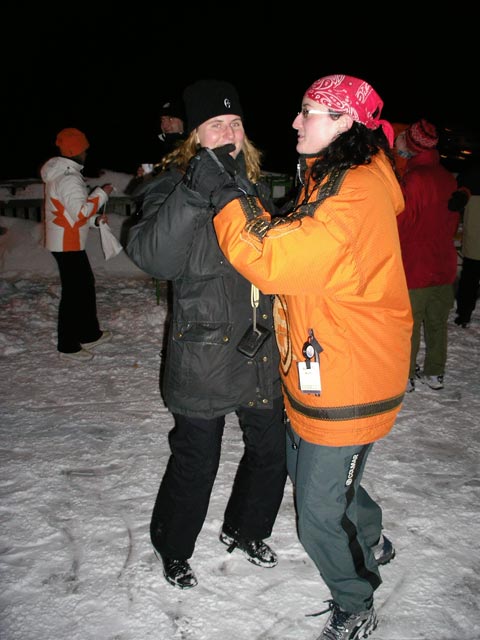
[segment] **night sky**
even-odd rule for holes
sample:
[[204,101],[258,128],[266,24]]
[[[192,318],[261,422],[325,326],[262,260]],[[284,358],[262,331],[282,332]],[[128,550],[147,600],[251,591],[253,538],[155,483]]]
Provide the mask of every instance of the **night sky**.
[[158,111],[162,103],[202,76],[232,81],[237,87],[244,110],[246,133],[264,153],[264,169],[294,173],[296,135],[291,126],[306,88],[320,76],[341,72],[368,80],[385,101],[382,117],[394,122],[411,122],[423,116],[440,126],[477,131],[478,55],[473,53],[479,36],[469,37],[475,23],[464,14],[423,17],[401,11],[396,25],[382,13],[388,8],[359,7],[354,10],[339,2],[335,6],[312,2],[294,3],[287,13],[275,3],[263,2],[235,4],[197,1],[193,10],[184,3],[156,3],[154,10],[139,2],[122,11],[115,2],[99,2],[94,10],[83,4],[62,4],[58,10],[37,5],[28,9],[17,3],[2,24],[15,26],[13,37],[2,38],[3,82],[5,91],[1,107],[7,110],[1,120],[0,179],[38,177],[39,166],[58,151],[54,145],[56,133],[64,127],[77,127],[85,132],[91,143],[85,173],[92,176],[99,168],[134,173],[139,163],[157,161],[151,156],[159,130]]

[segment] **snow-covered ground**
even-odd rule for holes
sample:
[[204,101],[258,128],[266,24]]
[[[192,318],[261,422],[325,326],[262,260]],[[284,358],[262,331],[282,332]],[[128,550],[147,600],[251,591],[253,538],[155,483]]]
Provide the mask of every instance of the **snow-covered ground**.
[[[4,640],[308,640],[315,640],[327,617],[307,617],[323,609],[329,593],[297,539],[290,482],[270,542],[279,554],[279,565],[271,570],[253,566],[237,553],[229,554],[217,538],[242,445],[235,415],[228,416],[221,462],[207,518],[191,562],[199,580],[198,587],[183,592],[167,584],[149,541],[149,522],[154,500],[169,454],[167,435],[173,422],[158,392],[160,353],[166,309],[164,296],[157,306],[153,281],[133,266],[124,252],[105,262],[96,231],[90,231],[88,251],[96,277],[100,324],[113,332],[113,341],[98,348],[92,362],[81,364],[58,360],[55,343],[59,287],[55,260],[41,247],[41,225],[31,221],[0,217],[7,232],[0,236],[0,371],[1,375],[0,472],[0,637]],[[448,367],[442,392],[421,388],[406,397],[398,422],[389,436],[376,444],[367,464],[365,484],[384,509],[384,529],[397,547],[397,558],[381,570],[384,582],[375,594],[380,623],[373,640],[479,640],[480,557],[478,551],[480,499],[480,312],[478,308],[469,329],[463,330],[450,321]],[[111,215],[109,224],[118,237],[125,219]]]

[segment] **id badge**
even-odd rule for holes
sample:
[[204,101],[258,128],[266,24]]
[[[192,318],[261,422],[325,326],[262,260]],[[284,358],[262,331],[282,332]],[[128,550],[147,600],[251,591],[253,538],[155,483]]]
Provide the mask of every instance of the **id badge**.
[[311,393],[319,395],[321,391],[321,382],[319,361],[310,361],[308,368],[306,362],[302,361],[302,362],[297,363],[299,376],[299,382],[300,390],[305,393]]

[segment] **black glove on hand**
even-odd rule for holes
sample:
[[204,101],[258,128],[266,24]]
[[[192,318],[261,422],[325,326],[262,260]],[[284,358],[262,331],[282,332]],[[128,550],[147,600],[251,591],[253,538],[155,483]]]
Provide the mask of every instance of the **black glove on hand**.
[[226,172],[232,176],[232,177],[236,175],[237,171],[237,167],[235,159],[229,154],[235,150],[235,145],[231,144],[227,144],[220,147],[212,149],[211,150],[215,155],[223,166]]
[[[243,195],[244,193],[233,179],[232,181],[222,186],[211,194],[211,201],[216,213],[219,211],[230,201]],[[230,176],[234,177],[237,172],[237,167],[235,159],[230,154],[236,147],[232,144],[228,144],[221,147],[216,148],[212,150],[227,172]]]
[[190,189],[199,193],[214,206],[217,211],[231,200],[243,194],[233,179],[236,168],[235,160],[229,154],[235,147],[231,143],[215,149],[202,148],[191,160],[183,179],[184,184]]
[[[243,190],[238,185],[234,180],[232,180],[213,192],[211,196],[211,201],[216,213],[222,209],[228,202],[245,194]],[[237,174],[237,167],[235,159],[230,154],[236,147],[232,144],[228,144],[211,150],[221,163],[228,174],[233,177]]]
[[186,171],[183,181],[188,188],[199,193],[209,200],[212,192],[224,185],[233,182],[232,177],[226,170],[218,156],[227,156],[234,162],[228,152],[234,149],[234,145],[226,145],[215,149],[203,148],[191,159]]
[[455,212],[462,212],[466,205],[469,199],[468,194],[463,190],[455,190],[452,194],[448,202],[448,210]]

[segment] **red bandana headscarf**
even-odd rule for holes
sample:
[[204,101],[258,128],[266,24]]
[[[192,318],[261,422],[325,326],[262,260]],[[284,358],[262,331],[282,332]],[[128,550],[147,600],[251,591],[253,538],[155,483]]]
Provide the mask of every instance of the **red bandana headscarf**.
[[341,75],[331,75],[321,78],[312,84],[306,92],[306,96],[318,103],[336,112],[349,114],[354,120],[373,130],[381,126],[392,148],[394,140],[394,133],[392,125],[386,120],[379,119],[383,105],[381,98],[367,82],[351,76]]

